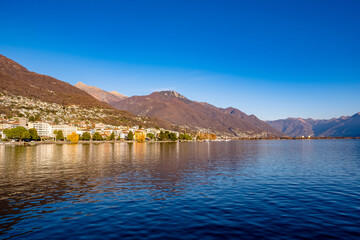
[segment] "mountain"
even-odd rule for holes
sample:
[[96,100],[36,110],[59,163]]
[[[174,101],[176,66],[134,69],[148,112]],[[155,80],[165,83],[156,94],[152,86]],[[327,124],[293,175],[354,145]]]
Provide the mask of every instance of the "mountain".
[[360,113],[357,113],[352,116],[348,117],[343,117],[326,120],[320,120],[296,118],[290,118],[272,121],[267,121],[270,125],[288,135],[294,137],[304,136],[327,137],[360,137]]
[[94,98],[87,93],[67,83],[46,75],[39,74],[28,70],[24,67],[10,59],[0,54],[0,91],[6,93],[10,93],[14,95],[19,95],[31,98],[36,98],[43,101],[61,104],[64,105],[78,105],[84,107],[88,107],[111,108],[111,106]]
[[253,116],[249,116],[237,109],[233,108],[222,109],[207,103],[192,101],[174,91],[160,91],[144,96],[135,96],[127,98],[113,105],[111,105],[118,109],[129,111],[135,114],[145,116],[155,116],[179,125],[187,126],[190,128],[198,127],[196,128],[210,129],[222,132],[226,132],[238,137],[261,136],[279,136],[283,134],[266,123]]
[[[51,103],[56,103],[63,106],[76,105],[85,109],[94,108],[101,108],[103,116],[96,120],[107,124],[126,125],[142,125],[146,127],[153,127],[157,126],[172,130],[175,126],[170,123],[163,120],[152,117],[140,117],[126,111],[115,109],[108,104],[98,100],[90,95],[86,92],[72,85],[49,76],[36,73],[28,70],[24,67],[12,60],[0,54],[0,92],[9,95],[22,96],[30,100],[33,99],[37,99],[44,102]],[[6,107],[0,103],[0,113],[11,113],[16,114],[16,109],[12,108]],[[114,95],[114,98],[120,99],[119,98]]]
[[291,118],[286,118],[288,119],[283,119],[272,121],[267,121],[267,123],[271,125],[273,127],[289,136],[293,137],[308,136],[314,136],[314,132],[312,128],[312,124],[308,122],[311,119]]
[[114,90],[115,91],[110,91],[108,92],[114,95],[120,99],[121,100],[122,100],[128,97],[129,96],[126,96],[122,94],[121,94]]
[[111,105],[128,97],[117,92],[116,91],[110,92],[105,91],[97,87],[93,86],[89,86],[81,82],[76,83],[74,86],[86,92],[98,100],[104,102],[108,103]]
[[[254,115],[248,115],[241,111],[237,109],[232,107],[229,107],[225,109],[220,109],[224,112],[240,118],[246,121],[251,121],[251,123],[257,126],[266,131],[270,132],[274,132],[274,128],[265,122],[259,119]],[[279,132],[275,133],[278,134],[278,133]]]

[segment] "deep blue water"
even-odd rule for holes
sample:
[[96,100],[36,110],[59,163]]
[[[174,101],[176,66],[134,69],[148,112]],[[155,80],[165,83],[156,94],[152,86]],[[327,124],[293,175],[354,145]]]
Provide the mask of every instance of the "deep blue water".
[[0,239],[201,239],[360,239],[360,140],[330,140],[278,141],[274,140],[200,143],[116,143],[72,145],[0,146]]

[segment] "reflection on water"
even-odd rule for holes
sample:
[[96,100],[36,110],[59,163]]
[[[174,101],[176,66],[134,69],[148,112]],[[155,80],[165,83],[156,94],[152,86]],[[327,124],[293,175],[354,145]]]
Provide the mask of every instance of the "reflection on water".
[[360,222],[360,176],[360,142],[356,140],[325,141],[254,141],[199,143],[116,143],[68,145],[0,146],[0,237],[11,238],[16,236],[21,238],[101,238],[186,238],[190,239],[209,238],[256,238],[265,236],[271,238],[311,238],[318,237],[353,238],[360,235],[356,222]]

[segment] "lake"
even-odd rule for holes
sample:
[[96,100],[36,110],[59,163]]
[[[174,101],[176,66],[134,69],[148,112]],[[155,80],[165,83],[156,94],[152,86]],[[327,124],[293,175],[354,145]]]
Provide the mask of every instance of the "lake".
[[196,142],[182,143],[105,143],[99,144],[15,146],[0,146],[0,239],[177,239],[360,239],[360,140],[273,140],[269,141]]

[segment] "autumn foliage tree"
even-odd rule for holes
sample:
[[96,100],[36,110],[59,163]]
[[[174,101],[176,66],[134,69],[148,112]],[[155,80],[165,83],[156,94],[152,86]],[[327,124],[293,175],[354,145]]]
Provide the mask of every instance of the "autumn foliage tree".
[[71,141],[73,143],[77,143],[79,140],[79,135],[74,132],[73,133],[67,136],[67,140]]
[[210,136],[210,140],[216,140],[217,136],[215,134],[211,134]]
[[199,134],[198,132],[196,139],[199,140],[216,140],[216,138],[217,138],[215,134],[204,133],[200,132]]
[[146,134],[139,134],[138,138],[137,136],[137,141],[140,142],[144,142],[146,138],[145,135]]

